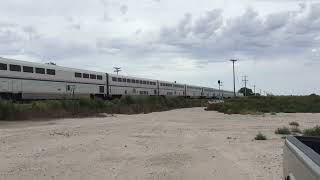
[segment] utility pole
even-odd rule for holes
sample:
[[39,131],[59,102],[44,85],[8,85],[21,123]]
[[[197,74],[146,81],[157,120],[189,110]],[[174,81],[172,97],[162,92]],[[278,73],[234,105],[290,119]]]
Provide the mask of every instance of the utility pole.
[[246,76],[243,76],[243,80],[241,81],[244,81],[245,85],[245,95],[243,96],[247,96],[247,86],[246,86],[248,81],[247,78],[249,76],[244,75]]
[[219,91],[219,95],[221,100],[223,97],[221,91],[221,87],[223,82],[219,80],[218,79]]
[[117,76],[120,71],[121,71],[121,67],[114,67],[115,70],[113,71],[117,73]]
[[235,88],[236,90],[235,85],[235,74],[234,63],[238,60],[234,59],[229,60],[232,61],[233,65],[233,78],[234,92],[234,97],[236,97],[236,93]]

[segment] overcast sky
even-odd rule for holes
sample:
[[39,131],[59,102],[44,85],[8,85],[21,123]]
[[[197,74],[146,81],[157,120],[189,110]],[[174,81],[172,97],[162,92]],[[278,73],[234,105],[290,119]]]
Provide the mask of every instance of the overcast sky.
[[108,72],[113,72],[113,66],[120,66],[123,70],[121,74],[172,81],[197,85],[216,87],[219,79],[223,81],[225,89],[233,90],[232,77],[232,65],[227,59],[236,58],[240,60],[236,63],[236,78],[237,90],[242,86],[242,76],[247,75],[249,88],[256,84],[258,90],[267,91],[276,94],[301,94],[320,93],[320,5],[317,1],[283,0],[157,0],[68,0],[61,1],[53,0],[0,0],[0,56],[28,61],[43,62],[53,61],[59,65]]

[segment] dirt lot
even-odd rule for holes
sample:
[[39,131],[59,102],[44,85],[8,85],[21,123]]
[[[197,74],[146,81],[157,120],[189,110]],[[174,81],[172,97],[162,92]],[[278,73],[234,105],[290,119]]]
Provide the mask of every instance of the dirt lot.
[[[144,179],[180,179],[252,180],[281,180],[282,168],[282,151],[283,141],[280,136],[274,134],[274,129],[287,125],[291,121],[299,121],[303,128],[318,125],[320,114],[283,114],[259,116],[227,115],[215,112],[207,112],[200,108],[193,108],[148,114],[130,115],[118,115],[102,118],[68,119],[52,121],[32,122],[28,121],[20,122],[0,122],[0,179],[106,179],[124,180],[131,179],[137,180]],[[270,140],[264,141],[253,141],[254,136],[260,131],[266,134]]]

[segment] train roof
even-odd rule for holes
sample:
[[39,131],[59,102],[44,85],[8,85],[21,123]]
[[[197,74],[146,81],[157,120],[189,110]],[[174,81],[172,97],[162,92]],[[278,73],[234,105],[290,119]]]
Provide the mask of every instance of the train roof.
[[0,62],[3,62],[9,64],[15,64],[25,66],[35,66],[43,68],[49,68],[59,70],[68,71],[72,71],[82,73],[91,73],[100,74],[104,74],[106,73],[96,71],[88,70],[73,68],[65,67],[57,65],[51,64],[41,63],[37,62],[33,62],[18,60],[6,58],[0,57]]

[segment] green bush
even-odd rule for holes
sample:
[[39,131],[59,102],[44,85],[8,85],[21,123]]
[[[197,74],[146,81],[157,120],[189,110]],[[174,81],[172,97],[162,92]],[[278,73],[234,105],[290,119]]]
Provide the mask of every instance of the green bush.
[[279,128],[275,130],[275,134],[278,134],[287,135],[291,134],[290,130],[288,129],[290,128],[284,127],[280,128]]
[[303,135],[308,136],[320,136],[320,126],[315,126],[315,127],[307,129],[306,128],[303,132]]
[[263,134],[260,132],[255,136],[255,138],[253,139],[258,140],[267,140],[267,137]]

